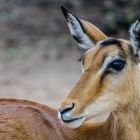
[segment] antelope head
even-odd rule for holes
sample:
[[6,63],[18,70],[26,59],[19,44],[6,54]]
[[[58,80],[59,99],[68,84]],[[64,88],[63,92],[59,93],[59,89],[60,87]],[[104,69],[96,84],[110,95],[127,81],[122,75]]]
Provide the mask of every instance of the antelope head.
[[93,122],[97,123],[99,121],[105,121],[109,117],[110,113],[120,110],[125,107],[129,104],[133,97],[133,93],[132,91],[135,87],[135,80],[136,76],[139,71],[138,64],[140,60],[140,22],[136,21],[130,28],[130,42],[124,39],[108,38],[105,34],[92,24],[87,21],[81,19],[72,14],[62,7],[62,10],[68,24],[68,26],[73,37],[77,42],[80,47],[86,50],[82,57],[83,73],[79,81],[64,101],[63,101],[58,110],[58,116],[62,123],[72,128],[76,128],[83,124],[87,120],[93,119]]

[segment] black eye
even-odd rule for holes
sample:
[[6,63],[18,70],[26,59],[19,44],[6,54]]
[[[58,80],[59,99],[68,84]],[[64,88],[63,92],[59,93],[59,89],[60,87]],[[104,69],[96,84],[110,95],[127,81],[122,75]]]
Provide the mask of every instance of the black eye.
[[124,60],[118,59],[119,60],[115,60],[109,64],[109,68],[111,68],[117,71],[121,71],[124,67],[126,63]]

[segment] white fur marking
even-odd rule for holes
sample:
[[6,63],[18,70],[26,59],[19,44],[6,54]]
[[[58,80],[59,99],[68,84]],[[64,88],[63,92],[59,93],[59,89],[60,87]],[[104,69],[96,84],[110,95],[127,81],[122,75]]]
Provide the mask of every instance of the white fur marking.
[[104,60],[104,62],[102,66],[99,70],[97,74],[101,74],[107,67],[110,62],[111,62],[112,58],[113,57],[109,56]]
[[85,70],[84,69],[82,62],[81,63],[82,74],[83,74]]
[[[131,27],[129,32],[130,32],[130,40],[131,40],[132,46],[133,47],[134,54],[138,53],[139,56],[140,57],[140,51],[138,50],[139,48],[138,47],[139,47],[139,40],[136,39],[137,35],[138,32],[140,32],[140,22],[138,20],[134,24],[133,23]],[[139,59],[140,59],[140,58]]]
[[115,98],[111,96],[111,93],[104,93],[104,94],[96,99],[92,104],[88,106],[86,110],[88,113],[88,117],[93,118],[94,121],[99,121],[107,119],[112,111],[114,111],[114,108],[116,108],[117,104],[115,100],[112,100],[112,98]]
[[84,49],[88,49],[94,46],[95,45],[92,41],[84,32],[81,26],[78,21],[73,15],[69,13],[68,16],[69,16],[68,21],[68,26],[72,35],[78,37],[76,38],[80,38],[80,39],[82,43],[83,44],[78,43],[79,47],[83,48]]
[[[62,123],[71,128],[76,128],[80,126],[85,120],[86,118],[85,119],[84,115],[81,115],[74,117],[70,115],[70,112],[65,112],[67,113],[63,114],[63,119],[65,120],[69,120],[77,118],[80,118],[67,123],[65,122],[63,122],[62,117],[60,111],[58,111],[58,117],[61,121]],[[83,117],[82,118],[82,116],[83,116]]]
[[94,123],[97,123],[105,121],[109,118],[110,114],[111,113],[104,113],[100,115],[95,117],[92,119]]

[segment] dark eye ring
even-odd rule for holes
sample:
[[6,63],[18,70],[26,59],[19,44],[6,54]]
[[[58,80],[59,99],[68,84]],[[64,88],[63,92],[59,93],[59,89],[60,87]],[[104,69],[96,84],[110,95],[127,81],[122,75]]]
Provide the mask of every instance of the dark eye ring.
[[118,59],[113,61],[109,64],[109,68],[113,69],[117,71],[121,71],[124,67],[126,63],[124,60]]

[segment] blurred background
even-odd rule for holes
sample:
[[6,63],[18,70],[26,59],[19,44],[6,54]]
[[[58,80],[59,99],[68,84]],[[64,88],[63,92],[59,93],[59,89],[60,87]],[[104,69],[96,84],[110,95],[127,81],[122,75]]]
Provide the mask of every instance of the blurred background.
[[78,60],[80,57],[80,50],[77,49],[77,45],[71,37],[65,20],[61,12],[60,7],[62,5],[74,13],[79,17],[87,20],[93,23],[97,26],[109,36],[124,38],[128,39],[128,29],[131,23],[140,17],[140,0],[0,0],[0,97],[26,99],[36,101],[56,108],[67,95],[79,79],[81,74],[80,63]]

